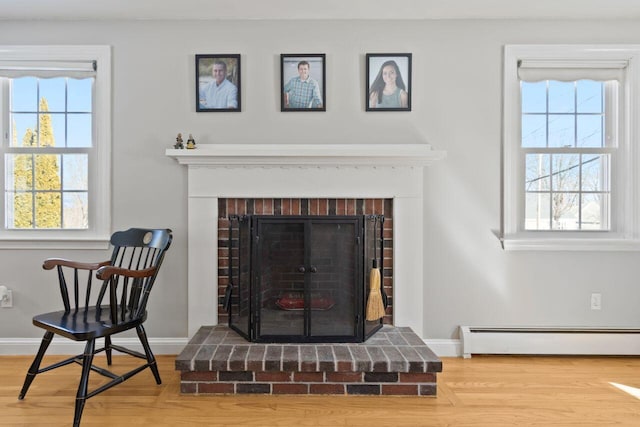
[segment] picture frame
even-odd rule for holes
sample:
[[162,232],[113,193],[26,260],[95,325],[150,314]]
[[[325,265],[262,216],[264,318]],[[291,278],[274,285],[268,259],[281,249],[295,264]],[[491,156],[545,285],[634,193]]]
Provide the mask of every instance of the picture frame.
[[280,87],[281,101],[281,112],[298,111],[326,111],[326,54],[281,54],[281,83]]
[[[411,80],[412,66],[412,53],[366,53],[366,84],[365,99],[366,111],[411,111],[411,98],[412,84]],[[387,73],[395,77],[393,81],[385,80]]]
[[241,54],[195,54],[195,100],[197,112],[241,112]]

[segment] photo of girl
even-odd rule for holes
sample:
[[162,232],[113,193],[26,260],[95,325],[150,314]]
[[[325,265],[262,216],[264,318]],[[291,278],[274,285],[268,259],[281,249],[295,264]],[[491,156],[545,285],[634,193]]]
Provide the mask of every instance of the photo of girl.
[[367,54],[367,111],[410,111],[411,58],[411,54]]

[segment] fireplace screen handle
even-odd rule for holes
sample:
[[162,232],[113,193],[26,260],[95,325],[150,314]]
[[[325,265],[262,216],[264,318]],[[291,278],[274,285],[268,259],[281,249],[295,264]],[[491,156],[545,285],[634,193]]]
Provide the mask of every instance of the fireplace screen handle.
[[298,270],[301,273],[305,273],[306,271],[305,267],[304,266],[300,266],[299,265]]
[[[304,266],[300,266],[299,265],[298,270],[300,273],[304,273],[307,271],[305,267]],[[314,273],[318,272],[317,271],[317,267],[314,266],[310,266],[312,267],[309,267],[309,272]]]
[[317,272],[317,268],[315,266],[311,266],[309,270],[310,270],[311,273],[315,273]]

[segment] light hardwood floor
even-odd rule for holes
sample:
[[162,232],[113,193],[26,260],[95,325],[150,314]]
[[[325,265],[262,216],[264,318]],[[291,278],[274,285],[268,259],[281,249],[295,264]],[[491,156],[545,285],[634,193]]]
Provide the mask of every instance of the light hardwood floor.
[[[392,426],[600,426],[640,426],[640,358],[475,356],[471,359],[443,358],[443,373],[438,375],[438,397],[280,396],[251,395],[235,396],[192,396],[179,394],[179,373],[173,370],[174,356],[159,356],[159,362],[163,385],[156,386],[150,371],[143,372],[127,382],[87,401],[82,421],[83,426]],[[73,407],[79,374],[79,366],[72,365],[38,376],[23,402],[16,399],[32,357],[2,356],[0,360],[0,426],[69,426],[73,417]],[[138,360],[119,355],[114,361],[113,371],[124,370]],[[616,387],[614,383],[630,387],[637,397]],[[103,382],[99,375],[94,375],[91,386]],[[44,360],[50,362],[63,358],[51,356]]]

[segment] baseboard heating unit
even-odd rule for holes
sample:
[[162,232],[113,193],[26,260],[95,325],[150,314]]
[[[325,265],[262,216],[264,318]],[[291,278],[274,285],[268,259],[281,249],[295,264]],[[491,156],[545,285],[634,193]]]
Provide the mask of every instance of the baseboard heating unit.
[[459,326],[464,358],[469,358],[473,354],[500,354],[559,355],[640,355],[640,328],[576,328],[554,327],[487,327]]

